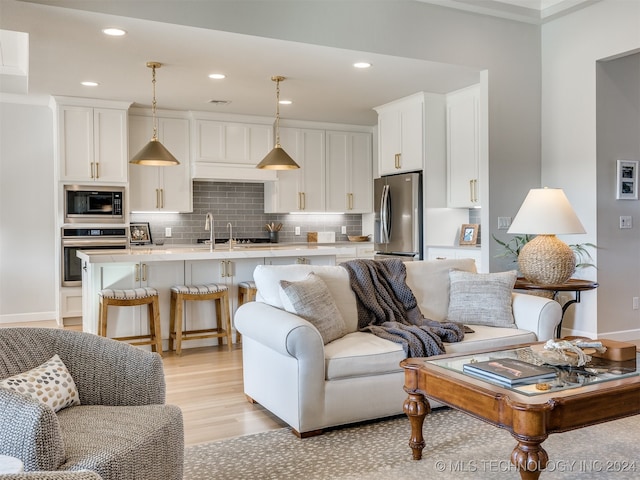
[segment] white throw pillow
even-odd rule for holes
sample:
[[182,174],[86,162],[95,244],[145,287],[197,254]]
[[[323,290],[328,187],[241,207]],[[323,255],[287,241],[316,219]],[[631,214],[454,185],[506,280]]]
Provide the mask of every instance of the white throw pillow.
[[66,366],[56,354],[47,362],[31,370],[5,379],[0,381],[0,386],[31,397],[43,404],[47,405],[56,412],[70,406],[81,404],[75,383]]
[[474,273],[452,270],[449,272],[450,282],[450,295],[447,319],[450,321],[473,325],[482,325],[498,327],[507,327],[516,328],[511,302],[512,298],[512,292],[517,276],[517,271],[490,273]]
[[326,284],[320,277],[311,272],[305,279],[295,282],[280,280],[280,295],[285,310],[298,315],[313,324],[320,331],[324,345],[347,334],[344,320],[332,297]]

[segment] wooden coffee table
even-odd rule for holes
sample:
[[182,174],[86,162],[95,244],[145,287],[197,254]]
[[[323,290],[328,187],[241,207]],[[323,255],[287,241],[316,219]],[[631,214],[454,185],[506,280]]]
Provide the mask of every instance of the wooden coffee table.
[[411,437],[409,443],[415,460],[420,460],[425,444],[422,431],[424,419],[430,411],[430,406],[425,397],[449,406],[510,432],[517,442],[510,459],[520,473],[522,479],[537,479],[550,459],[541,444],[552,433],[562,432],[634,415],[640,413],[640,351],[636,355],[635,361],[621,362],[609,362],[598,359],[604,369],[609,367],[609,372],[594,376],[580,373],[562,374],[564,381],[553,381],[541,387],[550,387],[547,391],[537,389],[535,385],[527,385],[520,388],[509,388],[462,373],[462,366],[467,363],[505,357],[526,360],[533,359],[531,345],[522,345],[513,348],[490,350],[468,354],[456,354],[425,358],[410,358],[400,364],[405,370],[405,382],[404,389],[409,395],[402,408],[411,422]]

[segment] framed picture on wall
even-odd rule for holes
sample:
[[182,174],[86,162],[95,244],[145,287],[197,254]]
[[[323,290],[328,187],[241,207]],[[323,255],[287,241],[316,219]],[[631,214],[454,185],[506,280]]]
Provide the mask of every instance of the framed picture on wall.
[[638,200],[638,167],[639,161],[629,160],[617,160],[617,177],[616,199],[621,200]]
[[133,245],[147,245],[152,243],[150,228],[148,221],[143,223],[131,223],[129,228],[130,234],[130,243]]
[[477,245],[479,226],[478,224],[464,224],[461,226],[459,244],[462,245]]

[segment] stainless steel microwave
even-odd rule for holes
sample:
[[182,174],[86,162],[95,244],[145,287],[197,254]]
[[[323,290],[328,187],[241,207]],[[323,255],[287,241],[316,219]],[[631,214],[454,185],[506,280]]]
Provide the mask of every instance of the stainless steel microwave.
[[66,185],[64,188],[64,223],[124,223],[124,195],[125,191],[124,187],[102,186],[90,186]]

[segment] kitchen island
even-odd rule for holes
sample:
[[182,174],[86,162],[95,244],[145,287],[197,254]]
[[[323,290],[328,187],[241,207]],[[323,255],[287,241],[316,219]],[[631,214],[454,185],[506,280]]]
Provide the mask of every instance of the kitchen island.
[[[227,244],[217,245],[213,249],[208,245],[169,245],[165,247],[136,247],[118,250],[83,250],[76,252],[82,263],[82,326],[84,331],[96,334],[98,329],[99,300],[98,292],[104,288],[124,289],[152,287],[158,290],[160,299],[160,310],[163,350],[168,346],[170,303],[170,288],[175,285],[211,283],[223,283],[229,288],[230,309],[233,314],[237,308],[237,287],[240,282],[253,279],[253,271],[258,264],[281,265],[301,263],[319,265],[331,265],[362,256],[362,252],[371,250],[372,244],[359,245],[343,244],[318,245],[314,244],[270,244],[234,245],[231,249]],[[146,307],[110,307],[107,337],[118,337],[144,334],[148,328]],[[192,330],[210,328],[216,312],[211,302],[188,302],[185,309],[186,315],[185,328]],[[183,347],[195,347],[215,344],[215,339],[188,341]]]

